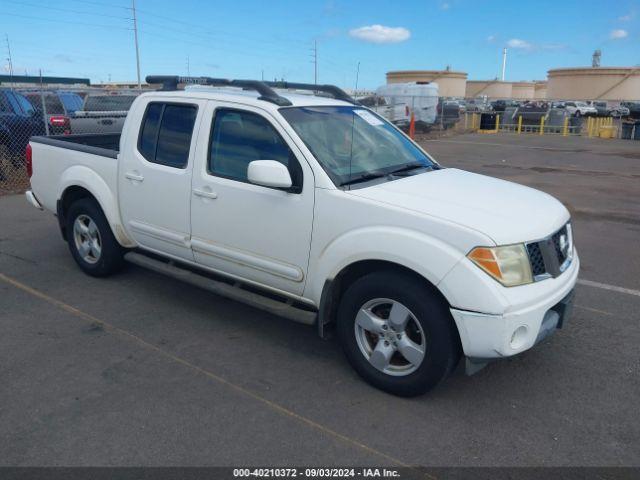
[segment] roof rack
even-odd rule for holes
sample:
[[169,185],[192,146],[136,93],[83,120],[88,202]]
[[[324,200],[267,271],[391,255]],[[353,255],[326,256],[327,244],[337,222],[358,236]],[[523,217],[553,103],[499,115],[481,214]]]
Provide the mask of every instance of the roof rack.
[[333,97],[333,98],[355,104],[356,102],[351,96],[337,86],[325,84],[326,85],[321,85],[280,81],[267,81],[263,84],[275,88],[311,91],[327,93]]
[[254,90],[260,94],[259,100],[265,100],[280,106],[289,106],[293,104],[287,99],[279,95],[272,88],[303,90],[328,93],[336,99],[355,104],[357,102],[341,89],[333,85],[318,85],[301,83],[281,82],[267,82],[255,80],[235,80],[206,77],[190,77],[163,75],[152,75],[145,78],[147,84],[162,84],[162,91],[173,91],[178,89],[178,84],[190,84],[212,86],[228,86]]
[[235,80],[206,77],[192,77],[172,76],[154,75],[145,77],[146,82],[150,84],[162,84],[162,91],[173,91],[178,89],[178,84],[191,84],[213,86],[228,86],[256,90],[260,95],[259,99],[267,101],[282,106],[288,106],[292,103],[285,98],[280,96],[272,89],[260,81],[248,80]]

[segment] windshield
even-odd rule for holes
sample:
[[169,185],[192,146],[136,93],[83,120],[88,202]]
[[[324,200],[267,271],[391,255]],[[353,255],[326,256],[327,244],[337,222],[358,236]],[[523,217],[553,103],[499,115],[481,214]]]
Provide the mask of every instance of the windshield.
[[339,186],[359,178],[373,178],[382,177],[403,167],[420,168],[437,168],[436,164],[408,139],[385,120],[366,109],[355,106],[323,106],[321,107],[295,107],[283,108],[279,110],[322,166],[335,184]]

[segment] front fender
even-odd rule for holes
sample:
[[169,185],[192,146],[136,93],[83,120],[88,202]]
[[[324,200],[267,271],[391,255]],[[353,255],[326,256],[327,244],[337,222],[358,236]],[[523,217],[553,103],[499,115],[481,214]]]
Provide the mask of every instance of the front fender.
[[437,239],[416,231],[400,227],[372,226],[349,231],[334,239],[324,247],[316,258],[306,287],[304,296],[319,304],[325,282],[333,280],[344,268],[359,261],[370,260],[386,261],[403,266],[417,273],[436,286],[465,254]]
[[82,187],[91,193],[96,199],[105,215],[114,235],[120,244],[125,247],[134,247],[136,244],[126,233],[122,225],[116,199],[111,189],[100,175],[88,167],[76,165],[68,168],[63,172],[61,176],[57,198],[60,199],[69,187]]

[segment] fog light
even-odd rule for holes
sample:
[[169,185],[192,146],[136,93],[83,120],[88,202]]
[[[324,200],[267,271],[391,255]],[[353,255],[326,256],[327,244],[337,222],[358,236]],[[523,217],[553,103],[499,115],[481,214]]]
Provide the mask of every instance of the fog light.
[[528,329],[526,326],[520,326],[514,331],[512,335],[510,344],[513,349],[518,349],[525,345],[527,339]]

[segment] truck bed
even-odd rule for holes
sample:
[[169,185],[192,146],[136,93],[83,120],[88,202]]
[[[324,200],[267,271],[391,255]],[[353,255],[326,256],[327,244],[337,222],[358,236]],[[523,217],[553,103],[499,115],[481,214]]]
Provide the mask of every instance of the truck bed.
[[107,134],[77,134],[69,135],[39,136],[33,137],[29,140],[34,143],[40,143],[53,146],[60,148],[113,158],[117,158],[119,151],[120,133],[111,133]]

